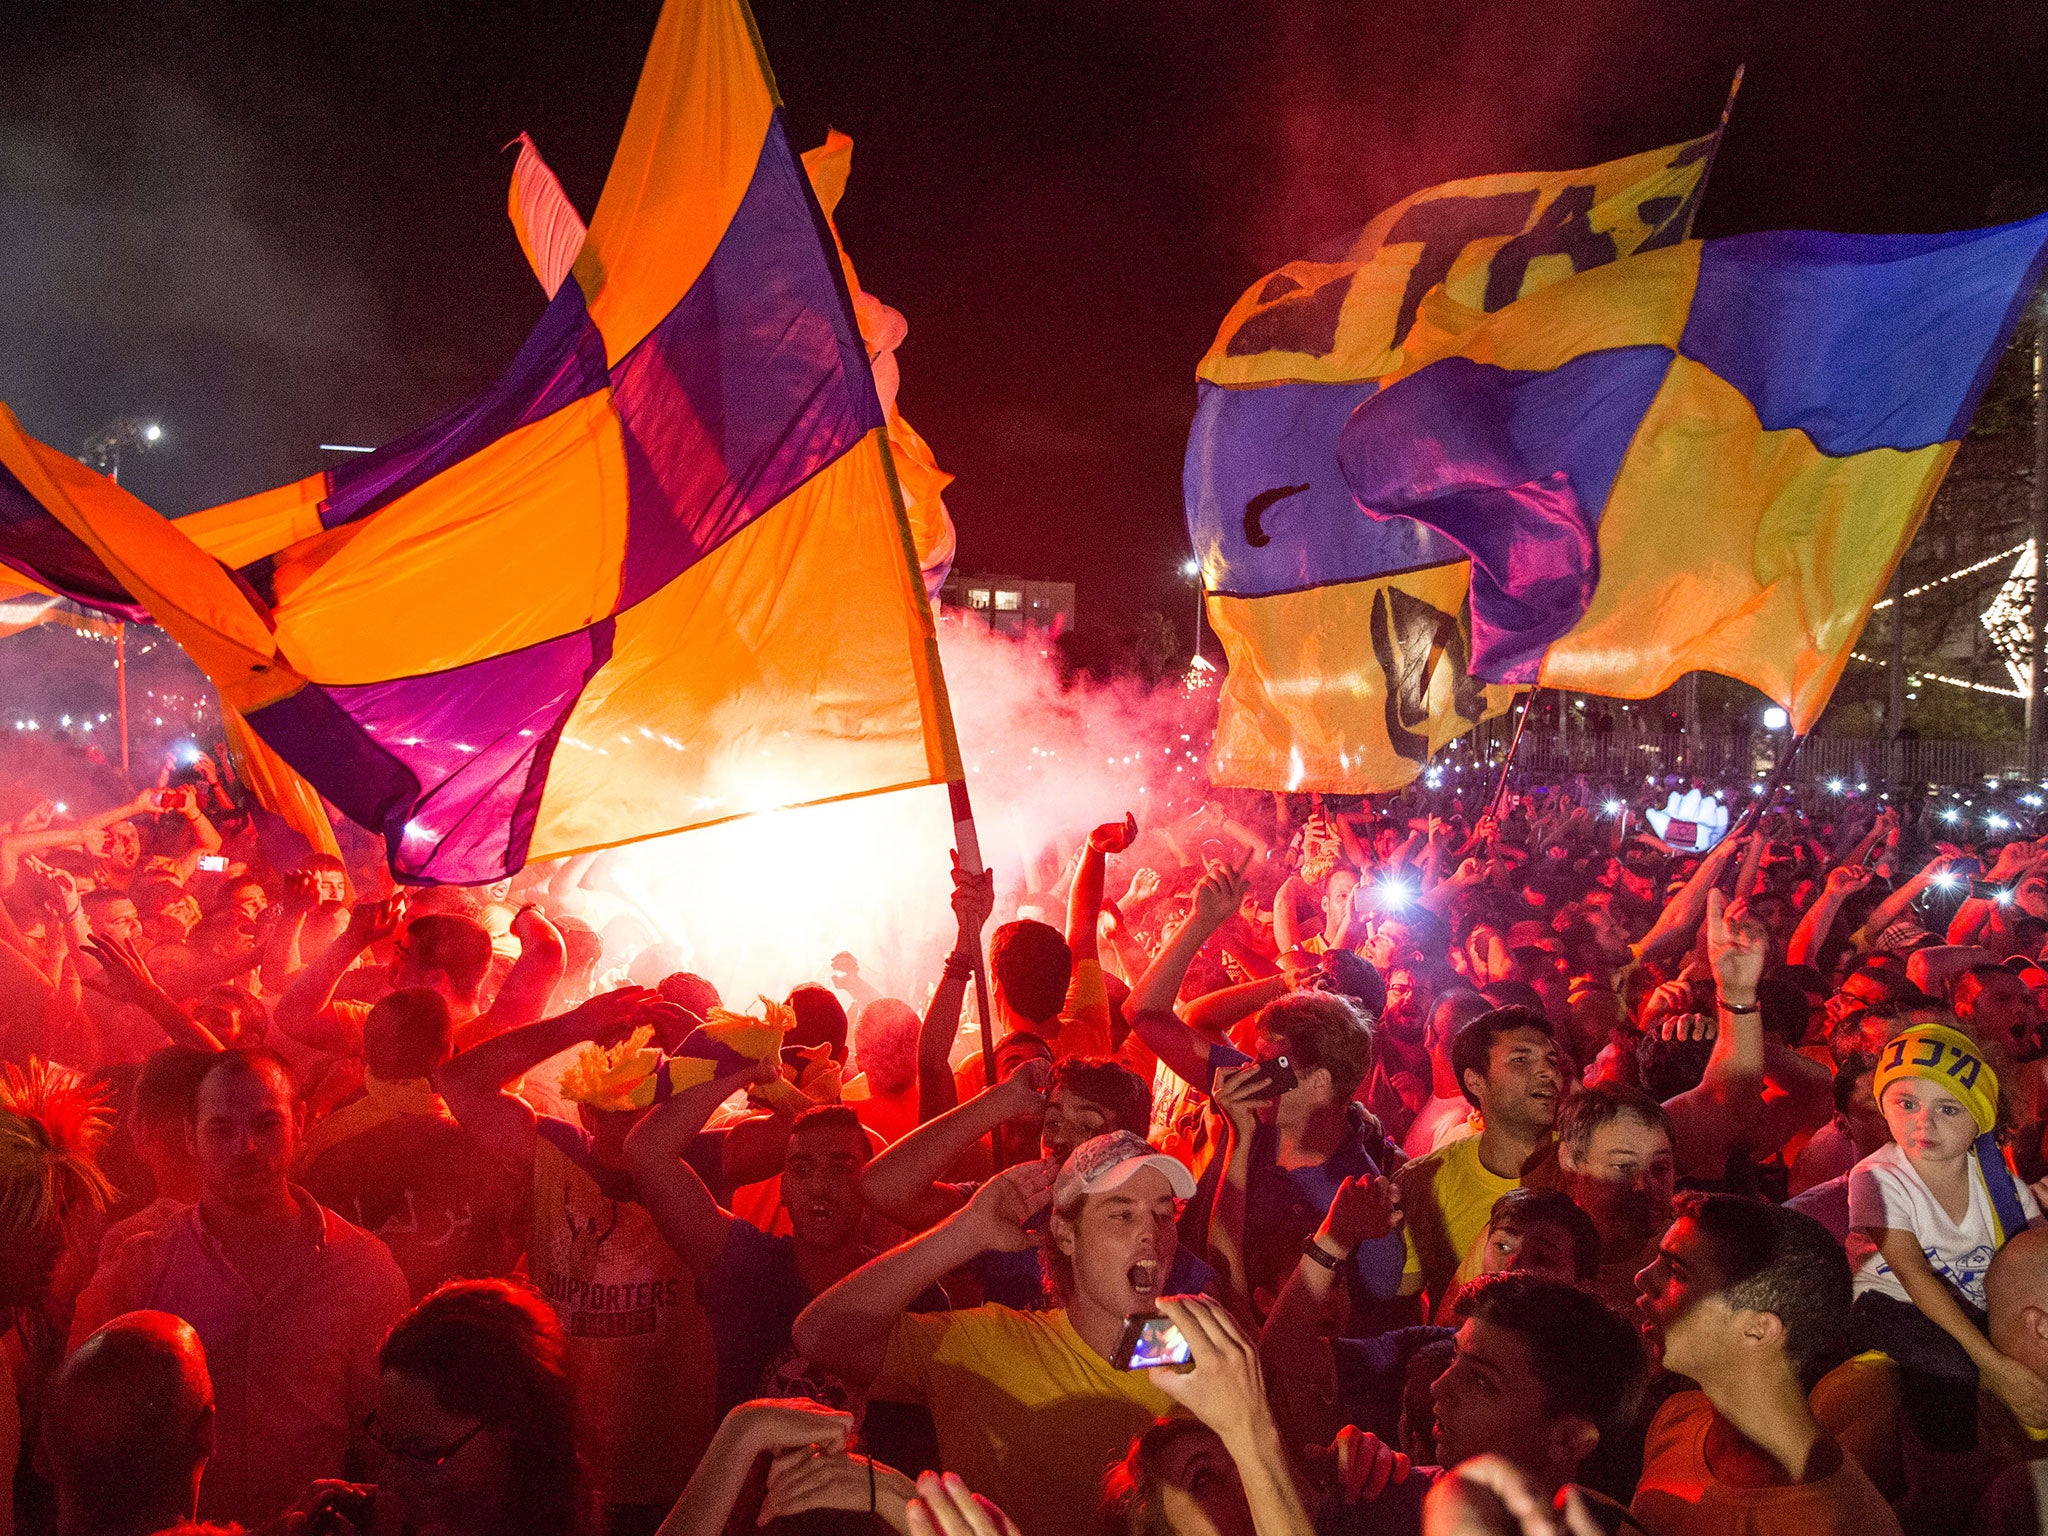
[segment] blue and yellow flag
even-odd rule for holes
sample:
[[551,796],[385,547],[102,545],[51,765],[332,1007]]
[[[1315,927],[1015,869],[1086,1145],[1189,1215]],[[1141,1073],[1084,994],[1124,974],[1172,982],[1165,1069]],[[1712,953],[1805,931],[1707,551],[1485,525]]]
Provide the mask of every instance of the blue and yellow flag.
[[1403,368],[1412,350],[1576,273],[1679,243],[1688,233],[1716,135],[1577,171],[1484,176],[1426,188],[1383,212],[1350,241],[1262,278],[1234,306],[1198,371],[1198,404],[1187,453],[1184,488],[1191,539],[1203,569],[1209,616],[1230,658],[1210,772],[1220,783],[1355,792],[1398,789],[1432,753],[1513,698],[1512,689],[1483,687],[1468,674],[1464,552],[1419,523],[1362,518],[1337,467],[1337,437],[1354,410]]
[[1446,542],[1470,560],[1471,673],[1494,684],[1534,684],[1625,698],[1649,697],[1694,670],[1746,680],[1786,708],[1802,733],[1819,717],[1872,606],[1918,526],[2041,272],[2048,232],[2048,215],[1996,228],[1925,236],[1775,232],[1670,246],[1576,275],[1489,316],[1466,311],[1405,357],[1400,375],[1349,415],[1336,454],[1358,518]]
[[402,439],[329,472],[171,524],[113,485],[33,442],[0,410],[0,563],[84,606],[128,617],[146,610],[191,653],[259,738],[354,820],[383,836],[394,872],[416,882],[484,882],[539,859],[755,812],[960,777],[932,623],[887,449],[885,421],[830,230],[795,153],[744,0],[667,0],[600,203],[572,267],[509,369],[488,391]]

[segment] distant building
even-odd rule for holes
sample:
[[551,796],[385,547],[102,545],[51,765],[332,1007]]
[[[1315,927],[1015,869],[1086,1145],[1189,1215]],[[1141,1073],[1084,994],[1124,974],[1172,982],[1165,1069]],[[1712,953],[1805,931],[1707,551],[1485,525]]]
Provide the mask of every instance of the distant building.
[[978,621],[997,632],[1018,637],[1032,632],[1054,638],[1073,625],[1075,609],[1075,587],[1073,583],[1027,580],[1013,577],[964,574],[956,570],[950,574],[940,592],[939,607],[942,618]]

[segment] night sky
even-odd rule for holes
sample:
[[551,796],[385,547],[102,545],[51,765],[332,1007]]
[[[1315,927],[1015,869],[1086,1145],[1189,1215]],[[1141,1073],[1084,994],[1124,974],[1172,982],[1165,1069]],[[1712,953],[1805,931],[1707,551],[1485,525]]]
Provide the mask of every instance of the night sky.
[[[1267,270],[1357,226],[1404,193],[1458,175],[1582,165],[1707,132],[1738,62],[1750,68],[1695,232],[1708,236],[1774,227],[1923,232],[1983,224],[2000,182],[2048,184],[2048,5],[1625,0],[1337,3],[755,0],[798,148],[840,126],[857,142],[840,228],[867,287],[909,317],[901,405],[951,471],[963,569],[1078,581],[1084,617],[1157,606],[1189,623],[1179,480],[1196,363],[1233,298]],[[594,206],[657,10],[654,0],[544,4],[12,4],[0,70],[0,395],[38,436],[70,448],[111,416],[160,414],[170,434],[161,450],[124,464],[124,483],[175,514],[311,472],[320,441],[380,443],[486,384],[512,355],[542,304],[505,217],[506,140],[530,131],[587,218]]]

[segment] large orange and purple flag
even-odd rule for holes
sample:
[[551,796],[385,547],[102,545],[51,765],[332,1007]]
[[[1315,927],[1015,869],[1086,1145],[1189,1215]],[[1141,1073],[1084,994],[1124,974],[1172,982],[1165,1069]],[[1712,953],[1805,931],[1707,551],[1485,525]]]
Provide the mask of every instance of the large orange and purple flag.
[[156,619],[192,654],[264,742],[354,820],[382,836],[395,874],[419,882],[486,881],[536,859],[696,826],[759,810],[959,778],[932,623],[887,447],[885,421],[830,230],[794,153],[745,0],[667,0],[602,198],[570,272],[504,376],[479,396],[359,461],[174,523],[31,439],[0,412],[0,562],[91,610]]

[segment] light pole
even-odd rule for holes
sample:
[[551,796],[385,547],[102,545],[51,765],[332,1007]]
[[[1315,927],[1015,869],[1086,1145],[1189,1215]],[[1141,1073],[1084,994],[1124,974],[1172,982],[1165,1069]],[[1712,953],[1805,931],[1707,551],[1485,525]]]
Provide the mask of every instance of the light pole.
[[1199,665],[1203,659],[1201,641],[1202,637],[1205,594],[1199,561],[1191,556],[1182,565],[1182,576],[1193,583],[1195,595],[1195,614],[1193,660]]
[[[108,423],[91,434],[82,446],[80,460],[100,470],[118,485],[121,450],[128,445],[142,451],[158,443],[164,435],[159,422],[137,417],[122,417]],[[128,694],[126,671],[126,623],[117,625],[115,663],[120,734],[121,769],[125,781],[130,776],[130,744]]]
[[121,454],[124,446],[144,450],[158,443],[163,438],[163,429],[157,421],[135,417],[122,417],[108,423],[91,434],[83,445],[79,456],[82,461],[106,474],[118,485]]

